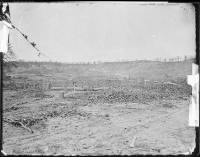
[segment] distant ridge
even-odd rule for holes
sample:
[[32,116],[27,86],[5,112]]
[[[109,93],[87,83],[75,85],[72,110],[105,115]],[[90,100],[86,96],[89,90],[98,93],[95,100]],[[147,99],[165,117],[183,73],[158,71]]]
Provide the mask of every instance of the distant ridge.
[[162,79],[166,79],[168,80],[180,78],[186,79],[186,76],[192,74],[192,62],[193,62],[190,58],[189,60],[176,62],[170,62],[152,61],[148,60],[128,61],[105,62],[97,64],[71,64],[55,62],[14,62],[19,66],[15,70],[13,69],[11,74],[15,73],[16,74],[20,74],[29,75],[27,74],[36,75],[46,75],[54,77],[54,76],[59,77],[65,79],[73,78],[86,79],[109,78],[129,79],[140,78],[157,80]]

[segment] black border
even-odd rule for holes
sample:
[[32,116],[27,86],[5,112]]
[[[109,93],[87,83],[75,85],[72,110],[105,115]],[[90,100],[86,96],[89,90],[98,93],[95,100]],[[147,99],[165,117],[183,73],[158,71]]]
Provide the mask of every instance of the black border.
[[[195,26],[196,32],[195,30],[196,36],[196,57],[195,62],[199,67],[200,54],[199,56],[200,50],[200,46],[199,48],[200,43],[200,39],[199,41],[200,35],[199,27],[200,25],[200,2],[196,1],[197,2],[187,1],[165,1],[163,2],[176,3],[188,3],[192,4],[195,9]],[[3,134],[2,136],[3,124],[3,88],[3,84],[1,80],[0,85],[0,129],[1,133],[0,138],[0,150],[2,150],[2,142]],[[196,136],[195,143],[196,141],[196,146],[192,155],[175,155],[178,156],[200,156],[200,149],[199,142],[200,140],[199,127],[195,127]],[[14,0],[5,0],[2,2],[9,2],[7,3],[18,2],[45,2],[67,2],[84,2],[82,1],[52,1],[50,0],[46,1],[42,0],[34,1],[29,0],[24,1]],[[3,80],[3,55],[0,51],[0,78]],[[147,156],[145,155],[130,155],[133,156]],[[0,151],[0,156],[5,156],[1,153]],[[164,155],[154,155],[157,156],[166,156]],[[15,155],[6,155],[9,156],[17,156]],[[22,156],[29,156],[27,155],[19,155]],[[111,2],[117,2],[115,1],[108,1]],[[132,1],[125,1],[128,2],[134,2]],[[166,155],[169,156],[175,156],[173,155]],[[33,155],[28,155],[31,156],[35,156]],[[147,155],[150,156],[154,156],[152,155]],[[91,1],[86,1],[89,2]],[[92,1],[95,2],[97,1]],[[12,17],[12,12],[11,15]],[[199,70],[200,72],[200,69],[198,69]],[[200,91],[199,94],[200,96]],[[154,0],[153,2],[155,2]]]

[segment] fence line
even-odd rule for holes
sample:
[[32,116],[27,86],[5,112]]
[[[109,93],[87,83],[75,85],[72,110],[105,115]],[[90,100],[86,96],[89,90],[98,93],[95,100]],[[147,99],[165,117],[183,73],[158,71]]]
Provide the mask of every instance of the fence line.
[[148,86],[148,84],[152,85],[152,83],[155,84],[162,84],[162,82],[160,81],[146,80],[143,78],[139,78],[141,79],[127,80],[108,79],[102,80],[74,80],[76,79],[68,80],[58,80],[42,79],[38,80],[18,79],[12,79],[5,81],[4,82],[4,89],[24,89],[24,90],[28,89],[32,89],[51,90],[61,90],[61,89],[65,91],[69,90],[73,90],[74,92],[77,90],[90,90],[100,88],[105,89],[109,88],[112,92],[116,90],[122,91],[124,87],[139,86],[143,87],[144,86]]

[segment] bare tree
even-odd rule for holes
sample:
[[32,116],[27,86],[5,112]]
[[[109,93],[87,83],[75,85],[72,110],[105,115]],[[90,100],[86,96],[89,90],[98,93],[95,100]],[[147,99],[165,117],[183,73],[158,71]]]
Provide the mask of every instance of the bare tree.
[[180,59],[180,56],[177,56],[177,60],[179,63]]
[[184,56],[184,60],[186,61],[187,60],[187,56]]

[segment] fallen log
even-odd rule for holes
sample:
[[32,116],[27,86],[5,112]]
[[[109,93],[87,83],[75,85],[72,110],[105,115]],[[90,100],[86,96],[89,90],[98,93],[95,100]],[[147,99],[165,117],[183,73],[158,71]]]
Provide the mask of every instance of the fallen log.
[[5,119],[2,120],[15,126],[17,125],[20,126],[26,130],[32,133],[34,133],[33,130],[27,127],[21,122],[17,120]]

